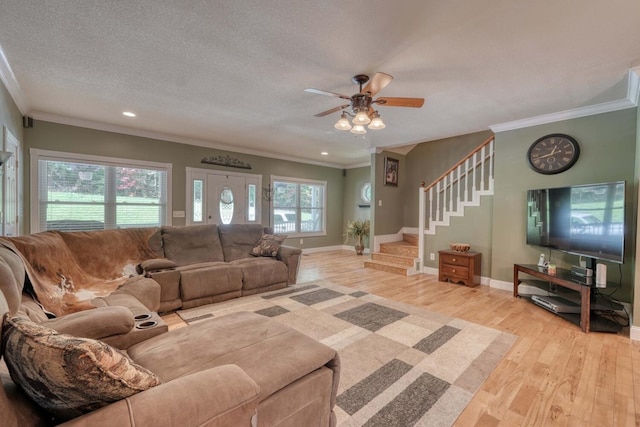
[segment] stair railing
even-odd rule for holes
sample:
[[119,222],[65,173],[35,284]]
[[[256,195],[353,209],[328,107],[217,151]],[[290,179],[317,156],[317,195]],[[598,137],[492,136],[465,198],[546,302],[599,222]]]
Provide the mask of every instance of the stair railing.
[[421,264],[424,259],[424,234],[435,234],[435,228],[439,225],[447,225],[450,217],[462,215],[464,207],[474,204],[479,204],[479,199],[482,194],[493,194],[494,136],[491,136],[426,187],[422,181],[419,191],[419,257]]

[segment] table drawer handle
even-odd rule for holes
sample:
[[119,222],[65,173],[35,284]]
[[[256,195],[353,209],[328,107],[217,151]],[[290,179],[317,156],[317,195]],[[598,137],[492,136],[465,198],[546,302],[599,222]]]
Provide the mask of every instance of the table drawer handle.
[[452,269],[452,273],[455,273],[457,271],[454,269]]
[[456,258],[452,258],[452,262],[456,262]]

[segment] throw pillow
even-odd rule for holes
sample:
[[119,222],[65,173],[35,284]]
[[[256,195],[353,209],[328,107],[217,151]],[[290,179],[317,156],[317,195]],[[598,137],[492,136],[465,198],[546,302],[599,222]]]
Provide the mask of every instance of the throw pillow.
[[287,235],[279,235],[265,234],[263,233],[260,239],[256,245],[251,251],[251,255],[256,256],[260,256],[275,257],[280,247],[283,242],[287,237]]
[[5,361],[12,379],[33,401],[53,415],[60,421],[71,419],[160,384],[160,380],[155,374],[136,364],[125,355],[112,347],[100,341],[66,335],[26,319],[7,315],[3,323],[2,345]]

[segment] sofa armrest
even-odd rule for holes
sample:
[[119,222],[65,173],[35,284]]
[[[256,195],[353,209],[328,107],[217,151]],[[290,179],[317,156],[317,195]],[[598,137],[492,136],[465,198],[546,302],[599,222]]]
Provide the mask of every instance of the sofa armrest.
[[128,333],[135,326],[135,322],[133,314],[128,308],[113,306],[111,307],[101,307],[69,314],[58,318],[50,319],[43,321],[42,325],[49,327],[61,333],[67,334],[78,337],[97,339],[101,339],[109,336]]
[[259,387],[242,369],[235,365],[222,365],[176,379],[139,393],[63,424],[63,426],[122,427],[189,426],[243,426],[250,427],[257,410],[259,391]]
[[159,308],[161,297],[161,287],[156,281],[150,278],[142,277],[134,277],[129,279],[110,295],[102,298],[109,304],[109,296],[114,295],[117,300],[117,295],[129,295],[133,297],[143,305],[150,311],[157,312]]
[[136,270],[138,274],[142,274],[146,276],[147,273],[151,272],[164,270],[169,269],[174,269],[178,266],[175,262],[165,258],[155,258],[153,259],[145,260],[136,266]]
[[291,285],[296,284],[300,261],[302,252],[300,248],[282,245],[280,247],[276,256],[276,259],[283,261],[287,265],[288,269],[288,284]]

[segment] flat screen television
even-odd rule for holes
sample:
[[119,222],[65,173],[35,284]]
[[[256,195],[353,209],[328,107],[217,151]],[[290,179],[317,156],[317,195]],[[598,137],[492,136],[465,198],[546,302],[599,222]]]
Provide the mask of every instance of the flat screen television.
[[619,263],[623,263],[624,256],[625,216],[625,181],[612,182],[555,188],[527,190],[527,244],[550,248],[585,257]]

